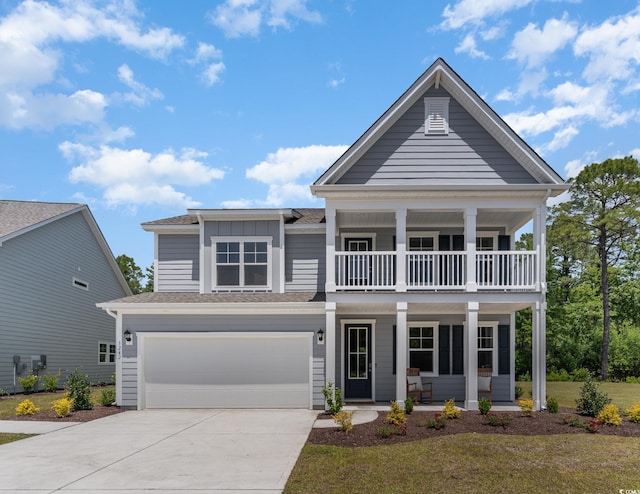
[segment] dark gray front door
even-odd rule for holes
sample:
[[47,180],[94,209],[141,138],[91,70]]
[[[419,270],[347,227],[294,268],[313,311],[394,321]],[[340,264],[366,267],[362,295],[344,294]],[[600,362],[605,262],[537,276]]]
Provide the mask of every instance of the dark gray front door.
[[350,399],[368,399],[372,398],[372,382],[371,341],[372,329],[370,324],[350,324],[345,326],[345,398]]

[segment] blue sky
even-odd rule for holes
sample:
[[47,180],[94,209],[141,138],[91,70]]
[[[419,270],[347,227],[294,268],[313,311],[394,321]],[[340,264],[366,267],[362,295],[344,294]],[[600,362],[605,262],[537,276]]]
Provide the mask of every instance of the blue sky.
[[460,0],[456,1],[308,0],[205,0],[0,1],[0,199],[88,203],[115,255],[126,253],[144,268],[153,262],[153,236],[140,228],[139,223],[185,213],[187,208],[323,206],[310,195],[308,186],[406,90],[435,59],[442,56],[499,114],[565,178],[573,176],[586,164],[629,154],[640,157],[640,2],[636,0]]

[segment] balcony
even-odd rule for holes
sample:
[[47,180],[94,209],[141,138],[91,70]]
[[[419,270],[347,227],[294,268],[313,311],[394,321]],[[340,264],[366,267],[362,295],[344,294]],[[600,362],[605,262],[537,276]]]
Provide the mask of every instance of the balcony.
[[[479,290],[522,291],[536,291],[539,287],[536,251],[483,251],[475,253],[475,280],[468,276],[467,253],[458,251],[430,251],[428,252],[407,252],[405,262],[406,269],[404,278],[407,290],[432,291],[446,290],[453,291],[468,291],[470,282],[475,281],[474,285]],[[336,289],[342,291],[350,290],[359,291],[395,291],[397,287],[396,265],[397,255],[395,251],[369,251],[367,252],[336,252]]]

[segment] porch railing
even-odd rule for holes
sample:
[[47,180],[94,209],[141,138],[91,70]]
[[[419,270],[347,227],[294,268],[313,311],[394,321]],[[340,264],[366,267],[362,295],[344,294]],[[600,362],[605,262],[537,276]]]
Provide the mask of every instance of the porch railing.
[[[479,290],[534,290],[538,283],[536,263],[536,255],[534,251],[484,251],[476,253],[476,283]],[[466,261],[467,257],[466,252],[450,251],[430,251],[428,252],[407,252],[406,257],[406,284],[408,290],[465,290],[468,282]],[[396,290],[396,251],[370,251],[368,252],[336,252],[336,290]]]

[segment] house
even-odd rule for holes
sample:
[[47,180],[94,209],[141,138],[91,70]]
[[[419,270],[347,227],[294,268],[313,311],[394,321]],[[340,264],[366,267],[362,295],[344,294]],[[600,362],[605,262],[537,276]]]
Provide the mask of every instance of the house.
[[[324,209],[187,210],[187,214],[142,224],[155,238],[155,292],[98,304],[116,316],[117,348],[118,403],[130,407],[322,407],[324,383],[334,382],[349,402],[385,402],[406,398],[406,368],[420,367],[421,380],[432,383],[434,401],[454,398],[470,409],[478,409],[478,368],[491,369],[492,400],[513,401],[515,380],[515,313],[526,308],[533,309],[533,398],[538,409],[545,405],[545,240],[546,200],[567,190],[564,181],[440,58],[310,187],[313,194],[325,201]],[[533,233],[532,251],[515,250],[515,234],[528,223]]]
[[0,388],[7,392],[23,392],[17,378],[27,376],[30,370],[37,375],[62,373],[59,380],[60,387],[75,368],[81,368],[93,382],[110,382],[115,372],[116,341],[114,320],[95,306],[96,302],[132,294],[92,214],[86,205],[78,204],[0,200]]

